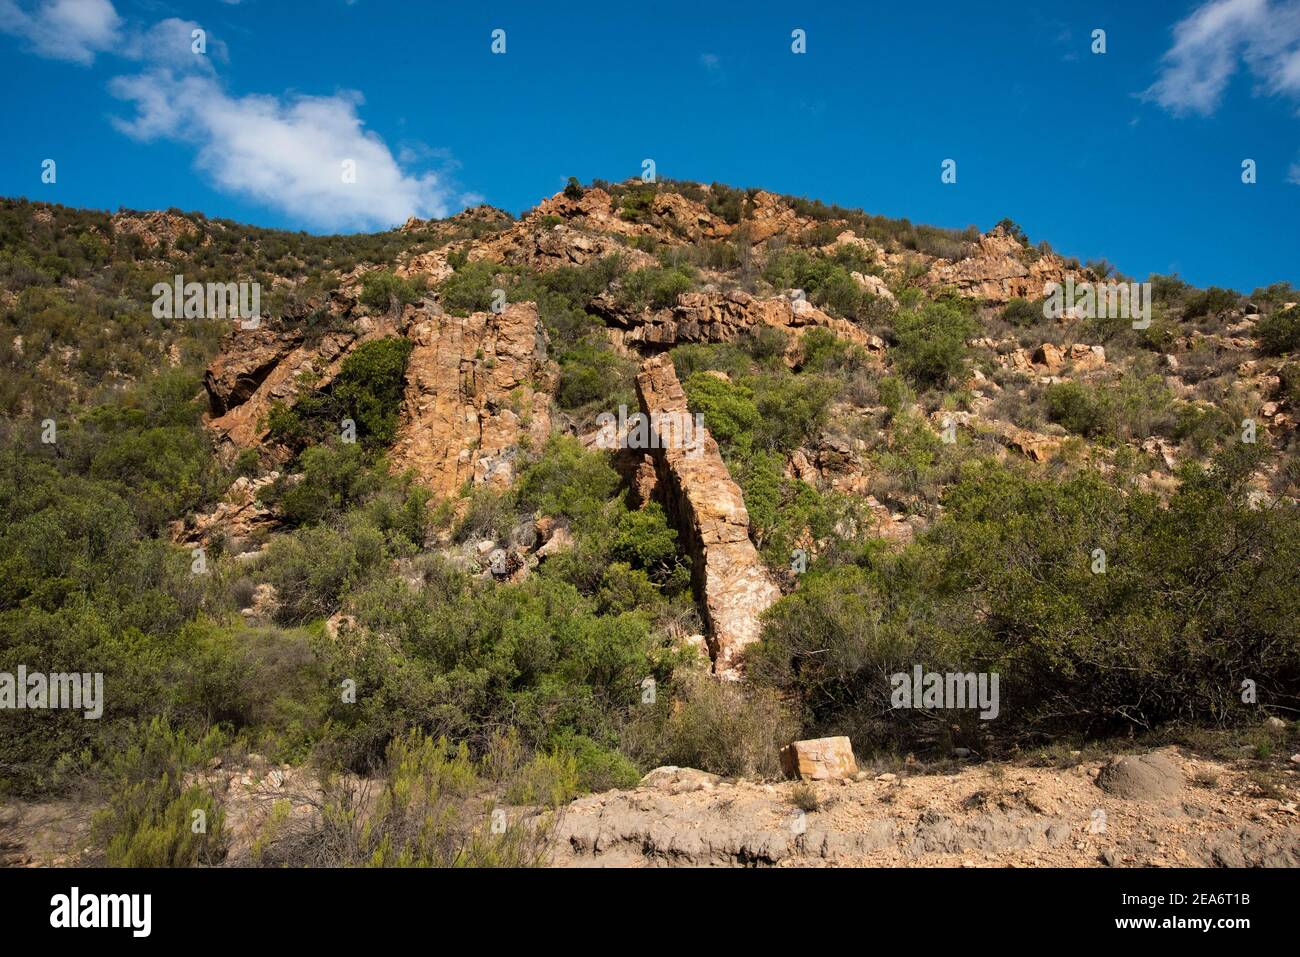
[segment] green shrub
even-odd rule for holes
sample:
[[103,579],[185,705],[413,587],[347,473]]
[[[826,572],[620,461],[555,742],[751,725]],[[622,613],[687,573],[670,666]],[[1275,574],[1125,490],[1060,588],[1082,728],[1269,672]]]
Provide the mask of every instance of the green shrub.
[[[847,733],[861,746],[946,739],[957,717],[971,719],[962,733],[1024,736],[1072,731],[1095,735],[1178,720],[1218,723],[1250,715],[1239,699],[1240,675],[1262,675],[1274,692],[1300,678],[1300,646],[1281,639],[1300,606],[1282,556],[1300,540],[1300,519],[1293,508],[1251,509],[1248,480],[1260,452],[1251,446],[1237,445],[1225,450],[1210,471],[1188,468],[1169,503],[1090,473],[1061,482],[1023,477],[994,466],[972,467],[944,498],[944,516],[917,543],[895,556],[878,552],[865,569],[841,568],[804,576],[798,591],[775,604],[767,613],[763,642],[749,655],[750,679],[802,702],[804,734]],[[952,714],[932,719],[913,711],[889,711],[889,676],[918,664],[928,671],[999,672],[1002,714],[992,723]],[[1191,581],[1215,582],[1210,602]],[[1094,572],[1098,548],[1107,556],[1104,574]]]
[[423,280],[419,278],[407,279],[400,277],[388,270],[375,270],[362,277],[359,299],[364,304],[373,309],[387,309],[418,301],[424,292]]
[[556,398],[562,408],[571,409],[599,401],[607,404],[607,408],[614,409],[622,399],[624,405],[635,398],[630,387],[636,367],[630,360],[615,353],[604,340],[593,337],[583,340],[564,354],[560,361],[561,378]]
[[690,291],[695,287],[697,276],[693,267],[684,264],[666,267],[652,266],[630,272],[623,278],[622,299],[635,308],[668,308],[675,305],[680,294]]
[[464,264],[438,286],[438,293],[443,306],[451,315],[466,316],[475,312],[483,312],[491,309],[495,289],[502,287],[497,278],[497,272],[502,268],[490,262],[481,260]]
[[724,448],[746,449],[752,446],[754,432],[762,421],[761,413],[755,403],[752,390],[742,385],[726,381],[716,376],[702,372],[691,375],[683,384],[691,411],[702,415],[704,424],[710,434]]
[[642,708],[627,729],[624,746],[644,768],[666,765],[689,767],[723,775],[773,777],[780,775],[779,750],[792,740],[797,727],[777,695],[767,688],[717,681],[707,675],[687,673],[666,687],[661,686],[654,705]]
[[1031,302],[1021,298],[1013,298],[1007,302],[1002,313],[1002,319],[1010,325],[1020,328],[1027,328],[1042,324],[1044,317],[1041,302]]
[[1045,395],[1045,401],[1049,418],[1074,433],[1087,437],[1098,436],[1108,429],[1109,423],[1101,401],[1092,390],[1078,383],[1067,382],[1050,385]]
[[384,538],[380,532],[358,515],[349,517],[344,527],[336,529],[318,525],[300,529],[293,533],[275,538],[268,547],[262,571],[267,581],[276,587],[280,606],[278,616],[283,623],[296,623],[326,617],[336,610],[344,593],[382,563],[385,558]]
[[967,350],[966,342],[979,328],[972,318],[957,306],[941,301],[924,304],[918,311],[902,311],[895,317],[893,330],[894,346],[892,350],[894,366],[918,388],[943,387],[965,375]]
[[519,805],[542,805],[550,807],[558,807],[569,802],[582,791],[577,757],[573,754],[557,752],[538,754],[521,769],[516,777],[507,787],[505,797],[509,803]]
[[329,782],[319,827],[295,840],[291,838],[272,845],[262,858],[265,865],[400,867],[507,867],[540,866],[550,826],[544,821],[535,827],[509,821],[503,831],[494,830],[490,816],[471,799],[478,782],[478,771],[464,746],[454,747],[444,739],[434,739],[415,729],[395,739],[388,747],[382,773],[382,786],[372,806],[356,796],[355,789],[338,782]]
[[1215,317],[1237,306],[1241,299],[1240,295],[1231,290],[1218,287],[1211,287],[1207,290],[1192,294],[1186,301],[1184,309],[1184,317],[1189,319],[1205,316]]
[[169,727],[161,718],[155,718],[141,732],[139,740],[114,756],[109,766],[109,791],[107,807],[95,815],[91,829],[103,847],[107,865],[114,867],[181,867],[219,863],[224,854],[223,828],[224,816],[211,793],[196,785],[182,788],[182,775],[204,762],[222,746],[223,738],[215,732],[196,742]]
[[1269,355],[1281,355],[1297,351],[1300,347],[1300,306],[1287,309],[1281,309],[1259,320],[1255,329],[1255,334],[1260,350]]
[[405,370],[414,343],[403,337],[390,337],[363,342],[345,358],[339,373],[326,392],[315,392],[300,396],[292,408],[287,409],[281,404],[274,404],[268,416],[267,426],[272,439],[296,450],[342,436],[344,420],[351,419],[355,426],[355,438],[367,452],[388,448],[395,440],[405,388]]

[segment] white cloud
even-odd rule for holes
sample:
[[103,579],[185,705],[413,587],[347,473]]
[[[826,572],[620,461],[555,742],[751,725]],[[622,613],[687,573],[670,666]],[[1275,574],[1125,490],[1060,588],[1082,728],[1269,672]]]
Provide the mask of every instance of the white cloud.
[[[137,76],[115,78],[109,86],[114,95],[135,104],[136,117],[113,122],[120,131],[139,140],[168,139],[192,144],[197,150],[196,164],[220,189],[255,200],[314,227],[328,229],[364,229],[397,225],[410,216],[446,216],[457,197],[437,173],[412,174],[403,170],[379,135],[365,129],[357,111],[362,95],[346,92],[326,97],[230,96],[213,75],[179,75],[171,69],[159,68]],[[344,160],[355,161],[355,183],[344,182]]]
[[1300,1],[1291,0],[1208,0],[1173,27],[1174,45],[1163,55],[1160,77],[1143,95],[1178,115],[1193,112],[1209,116],[1218,107],[1228,84],[1243,60],[1263,92],[1300,98]]
[[[227,45],[207,33],[205,54],[192,49],[194,30],[204,29],[194,21],[168,17],[146,29],[126,25],[108,0],[1,0],[0,30],[26,39],[38,55],[90,64],[98,52],[108,52],[137,63],[143,72],[110,80],[110,93],[135,105],[135,116],[111,120],[116,129],[140,141],[165,139],[190,144],[196,151],[196,164],[221,190],[252,199],[313,227],[338,230],[392,227],[410,216],[439,217],[479,197],[456,194],[444,177],[455,165],[448,157],[418,144],[404,149],[397,159],[376,132],[366,130],[357,110],[363,101],[360,93],[344,92],[329,96],[229,95],[219,78],[214,62],[228,63]],[[409,172],[410,167],[437,161],[441,172]],[[344,176],[345,160],[354,165],[354,182]]]
[[119,30],[122,21],[110,0],[43,0],[39,3],[22,5],[16,0],[0,0],[0,31],[21,37],[29,42],[36,53],[45,57],[70,61],[87,65],[93,63],[96,53],[111,49],[119,42]]
[[[225,63],[229,61],[227,45],[222,41],[214,37],[197,22],[169,17],[144,30],[134,30],[125,38],[117,52],[125,58],[142,61],[181,72],[213,72],[212,59]],[[207,52],[197,53],[193,50],[195,30],[202,30]]]

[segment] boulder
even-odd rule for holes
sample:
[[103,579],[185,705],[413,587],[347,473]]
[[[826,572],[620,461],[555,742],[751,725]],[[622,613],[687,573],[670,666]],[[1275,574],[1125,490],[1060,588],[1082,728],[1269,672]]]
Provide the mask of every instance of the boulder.
[[640,781],[640,786],[665,791],[671,794],[678,794],[704,790],[711,790],[722,781],[718,775],[691,768],[684,768],[676,766],[661,766],[647,773]]
[[792,742],[780,752],[782,767],[787,776],[808,780],[830,780],[853,779],[858,772],[850,740],[845,735]]
[[1049,373],[1054,373],[1060,370],[1065,363],[1066,355],[1060,348],[1051,343],[1042,343],[1033,355],[1033,362],[1046,368]]

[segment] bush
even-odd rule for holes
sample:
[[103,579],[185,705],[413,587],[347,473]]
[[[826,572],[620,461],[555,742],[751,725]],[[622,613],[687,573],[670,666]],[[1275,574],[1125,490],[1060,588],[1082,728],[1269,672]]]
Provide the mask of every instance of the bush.
[[[1293,508],[1251,509],[1248,480],[1259,451],[1239,444],[1224,451],[1210,471],[1188,468],[1168,503],[1089,473],[1060,483],[1016,475],[995,466],[973,467],[945,496],[943,517],[916,543],[896,556],[878,552],[864,568],[842,568],[805,576],[797,592],[780,600],[766,615],[763,642],[749,655],[750,679],[801,702],[804,734],[848,733],[859,746],[950,742],[952,712],[931,719],[915,711],[890,711],[888,676],[920,664],[930,671],[999,672],[1002,713],[994,723],[971,719],[963,730],[974,743],[984,732],[1017,740],[1072,731],[1096,736],[1178,720],[1213,722],[1256,719],[1239,698],[1241,675],[1264,675],[1272,696],[1300,681],[1300,645],[1283,637],[1300,607],[1283,555],[1300,543],[1300,518]],[[1106,573],[1093,573],[1096,548],[1106,554]],[[1204,601],[1204,588],[1188,583],[1213,583],[1214,601]]]
[[375,270],[362,277],[361,286],[360,301],[373,309],[381,309],[385,310],[416,302],[420,299],[424,291],[423,279],[404,279],[387,270]]
[[464,264],[438,286],[439,298],[444,308],[452,315],[465,316],[475,312],[483,312],[491,309],[495,288],[501,288],[497,278],[497,271],[503,268],[487,261],[476,261]]
[[212,794],[197,785],[182,789],[182,776],[218,751],[224,739],[215,732],[198,741],[191,741],[182,733],[173,730],[159,717],[142,730],[139,740],[112,758],[108,773],[110,778],[108,806],[93,817],[92,830],[104,847],[106,863],[113,867],[180,867],[218,864],[224,855],[223,816]]
[[1255,329],[1255,334],[1260,350],[1269,355],[1282,355],[1300,350],[1300,307],[1279,310],[1265,317],[1258,322]]
[[684,264],[667,267],[655,266],[629,272],[623,279],[622,297],[625,302],[636,308],[668,308],[675,305],[680,294],[690,291],[695,287],[697,275],[693,267]]
[[941,301],[924,304],[918,311],[902,311],[895,317],[893,332],[894,341],[893,358],[895,367],[919,388],[942,387],[964,376],[966,367],[966,340],[977,332],[978,326],[970,316],[957,306]]
[[624,404],[635,400],[631,388],[635,367],[630,360],[615,353],[606,341],[593,337],[581,341],[572,349],[566,352],[560,360],[561,378],[556,398],[562,408],[573,409],[598,401],[605,403],[611,410],[622,400]]
[[1041,302],[1031,302],[1021,298],[1013,298],[1007,302],[1002,313],[1002,319],[1010,325],[1020,328],[1028,328],[1038,325],[1043,322],[1044,316]]
[[1087,437],[1094,437],[1106,431],[1109,424],[1102,404],[1093,391],[1078,383],[1066,382],[1050,385],[1046,393],[1045,401],[1049,418],[1065,427],[1068,431]]
[[368,792],[360,792],[337,781],[329,784],[319,826],[315,830],[276,842],[263,857],[263,864],[276,865],[396,867],[505,867],[540,866],[549,829],[545,821],[536,827],[509,822],[503,832],[493,832],[490,817],[471,799],[478,782],[478,772],[466,749],[414,730],[395,739],[387,749],[378,796],[371,802]]
[[1218,287],[1211,287],[1205,291],[1195,293],[1186,300],[1184,311],[1184,318],[1196,318],[1204,316],[1216,317],[1237,306],[1241,298],[1235,291]]
[[573,754],[559,753],[537,754],[519,773],[506,789],[506,800],[512,804],[521,805],[543,805],[549,807],[558,807],[569,802],[581,792],[580,779],[577,759]]
[[373,452],[390,447],[395,440],[405,388],[405,370],[414,343],[402,337],[390,337],[363,342],[348,355],[328,391],[302,395],[290,410],[279,404],[273,405],[268,417],[267,425],[271,439],[296,449],[341,437],[344,420],[351,419],[355,426],[355,438],[365,450]]
[[262,572],[268,582],[277,588],[279,603],[278,619],[285,623],[298,623],[328,616],[338,608],[342,596],[382,563],[385,557],[384,539],[381,533],[358,515],[353,515],[338,529],[315,525],[274,539],[268,547]]
[[752,446],[754,432],[763,420],[753,398],[753,391],[742,385],[729,382],[708,373],[702,372],[691,375],[683,384],[691,411],[702,415],[705,426],[714,439],[725,448],[747,449]]
[[778,697],[770,689],[718,681],[706,675],[688,673],[658,693],[655,704],[639,713],[627,730],[624,745],[643,768],[667,765],[690,767],[722,775],[776,777],[780,775],[779,749],[791,741],[798,728]]

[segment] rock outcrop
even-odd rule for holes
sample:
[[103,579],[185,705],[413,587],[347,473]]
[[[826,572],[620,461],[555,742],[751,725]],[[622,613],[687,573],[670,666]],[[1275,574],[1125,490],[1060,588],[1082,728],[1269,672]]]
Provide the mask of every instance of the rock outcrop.
[[933,290],[948,286],[961,295],[993,304],[1005,303],[1015,297],[1031,300],[1043,299],[1045,285],[1049,282],[1064,282],[1067,276],[1073,274],[1078,279],[1087,279],[1091,275],[1081,270],[1071,270],[1062,258],[1053,253],[1030,254],[1020,242],[1000,226],[980,237],[974,256],[956,261],[936,260],[921,281],[923,287]]
[[345,356],[364,338],[355,331],[348,330],[328,334],[313,342],[306,341],[302,329],[276,331],[264,326],[253,330],[236,329],[227,335],[220,352],[210,365],[204,380],[212,416],[209,425],[228,445],[238,449],[252,448],[266,436],[266,418],[275,402],[290,406],[303,388],[323,388],[337,375]]
[[694,292],[681,294],[675,306],[669,309],[629,314],[610,297],[599,297],[592,305],[615,329],[618,345],[651,349],[668,348],[676,344],[731,342],[758,328],[769,327],[791,333],[793,346],[810,328],[826,329],[840,338],[877,353],[885,351],[883,341],[851,322],[831,316],[804,300],[784,297],[757,298],[741,290],[732,290],[724,293]]
[[[697,436],[691,448],[661,448],[653,450],[658,489],[669,515],[673,517],[692,556],[694,585],[709,629],[708,643],[717,676],[738,679],[740,659],[744,648],[760,638],[760,614],[781,595],[778,587],[769,575],[749,536],[749,517],[740,490],[731,477],[706,424],[703,436]],[[687,401],[669,356],[664,353],[644,361],[635,381],[641,410],[653,420],[688,415]]]
[[549,405],[557,371],[547,355],[548,339],[533,302],[506,305],[501,313],[479,312],[464,318],[423,311],[405,331],[415,346],[408,361],[403,415],[391,458],[395,470],[414,469],[420,480],[439,497],[451,494],[468,481],[506,487],[514,478],[513,462],[520,441],[528,435],[539,448],[551,432]]

